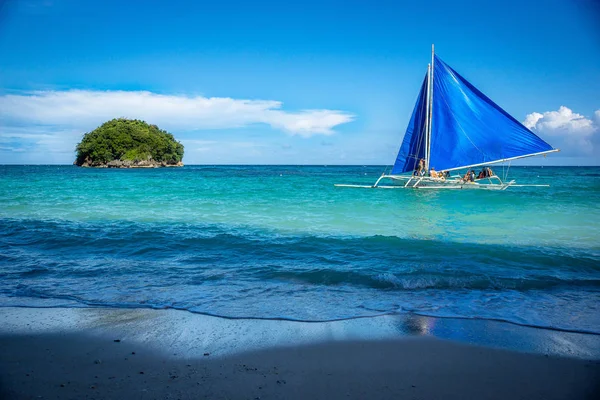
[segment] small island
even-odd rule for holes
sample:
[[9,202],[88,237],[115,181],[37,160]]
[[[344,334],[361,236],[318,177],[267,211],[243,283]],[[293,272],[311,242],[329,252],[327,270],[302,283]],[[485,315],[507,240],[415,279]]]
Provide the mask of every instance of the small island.
[[91,132],[85,134],[76,148],[77,155],[74,164],[83,167],[114,168],[137,168],[176,167],[183,166],[182,160],[184,152],[184,146],[176,140],[173,135],[157,127],[140,120],[135,120],[119,118],[106,122]]

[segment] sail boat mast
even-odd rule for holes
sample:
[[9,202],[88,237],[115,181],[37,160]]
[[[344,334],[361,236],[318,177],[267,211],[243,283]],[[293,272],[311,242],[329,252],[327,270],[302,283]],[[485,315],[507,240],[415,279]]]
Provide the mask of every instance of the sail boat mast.
[[431,62],[429,70],[428,89],[427,119],[426,144],[426,152],[425,150],[426,158],[426,170],[429,171],[430,170],[431,136],[432,123],[433,105],[433,89],[434,67],[434,46],[432,43],[432,49]]
[[430,93],[431,71],[431,66],[432,65],[428,64],[427,75],[427,91],[426,102],[425,125],[425,132],[424,139],[425,137],[424,144],[425,148],[424,149],[424,156],[426,163],[425,167],[428,171],[429,153],[429,143],[428,145],[430,134],[429,136],[430,129],[429,124],[430,104],[429,99]]

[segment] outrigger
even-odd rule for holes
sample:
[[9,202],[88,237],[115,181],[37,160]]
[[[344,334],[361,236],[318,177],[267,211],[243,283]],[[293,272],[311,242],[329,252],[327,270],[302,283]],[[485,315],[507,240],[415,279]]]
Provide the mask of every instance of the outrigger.
[[[435,55],[432,44],[432,57],[414,109],[395,162],[390,174],[383,174],[374,185],[360,185],[338,184],[334,186],[345,187],[395,189],[400,188],[505,190],[509,187],[528,186],[549,186],[545,185],[517,185],[515,181],[507,179],[510,163],[515,160],[529,157],[540,156],[559,151],[551,146],[501,108]],[[493,173],[488,166],[508,162],[508,168],[502,178]],[[400,181],[400,185],[379,185],[382,180]],[[483,167],[482,172],[476,177],[473,168]],[[450,175],[466,168],[467,174]]]

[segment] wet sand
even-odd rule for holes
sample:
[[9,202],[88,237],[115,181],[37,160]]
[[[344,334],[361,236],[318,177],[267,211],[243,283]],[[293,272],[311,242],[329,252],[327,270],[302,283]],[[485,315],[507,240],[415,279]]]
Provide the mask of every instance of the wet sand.
[[[195,320],[192,316],[173,311],[103,310],[10,309],[0,309],[0,333],[0,393],[7,399],[43,398],[48,399],[203,399],[400,399],[575,399],[596,398],[600,392],[600,363],[596,360],[519,352],[473,345],[426,336],[385,337],[360,339],[319,336],[318,340],[307,340],[298,329],[299,324],[273,320],[266,324],[269,334],[244,339],[253,332],[239,329],[257,323],[250,321],[223,322],[230,336],[219,334],[219,327],[203,327],[215,335],[207,339],[205,330],[196,331],[175,321]],[[274,330],[287,324],[294,328],[276,340]],[[202,317],[193,323],[204,325],[214,317]],[[161,315],[168,316],[171,325],[165,327]],[[315,324],[304,329],[321,330],[322,326]],[[234,340],[238,336],[243,345]]]

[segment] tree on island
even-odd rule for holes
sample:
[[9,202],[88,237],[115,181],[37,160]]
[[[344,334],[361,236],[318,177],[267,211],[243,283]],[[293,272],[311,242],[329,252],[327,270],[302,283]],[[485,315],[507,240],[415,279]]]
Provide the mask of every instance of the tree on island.
[[77,155],[74,164],[79,166],[100,167],[116,167],[120,168],[137,167],[182,166],[182,160],[184,152],[184,146],[176,140],[173,135],[157,127],[140,120],[134,120],[119,118],[106,122],[91,132],[85,134],[76,148]]

